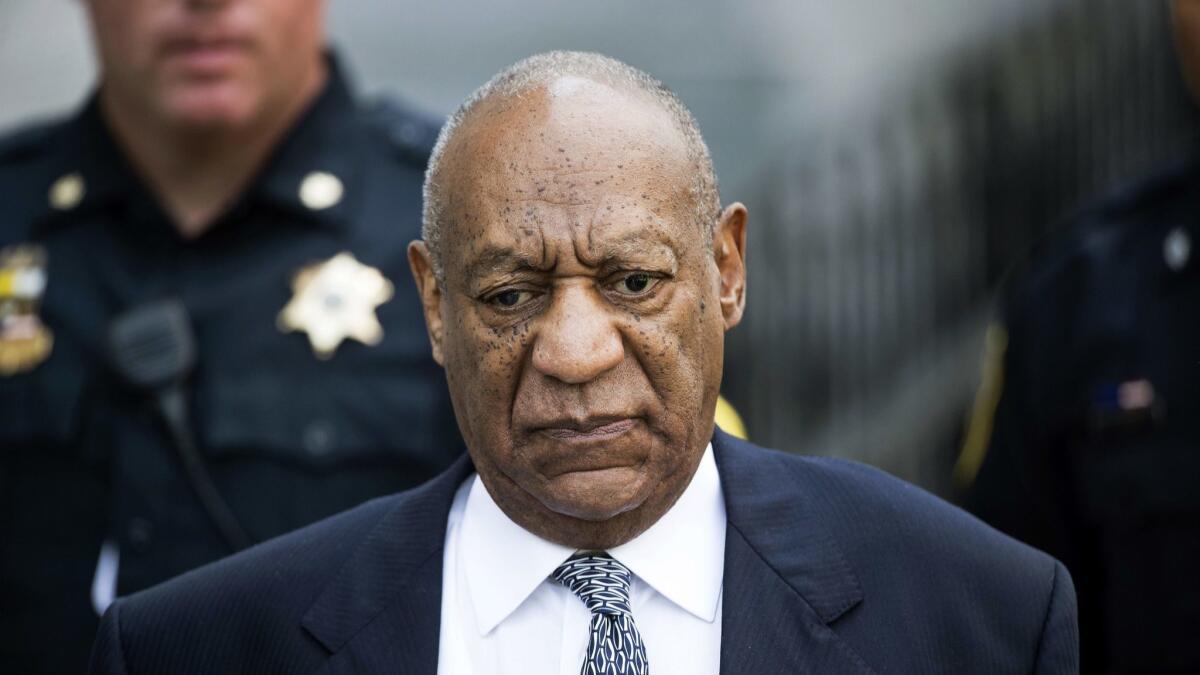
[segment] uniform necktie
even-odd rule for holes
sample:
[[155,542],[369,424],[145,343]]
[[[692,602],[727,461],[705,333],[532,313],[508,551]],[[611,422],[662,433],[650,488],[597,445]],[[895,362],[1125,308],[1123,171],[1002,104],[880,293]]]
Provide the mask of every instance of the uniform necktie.
[[575,554],[553,572],[552,578],[580,598],[591,613],[589,643],[580,675],[647,675],[648,663],[642,639],[632,617],[630,601],[630,570],[604,552]]

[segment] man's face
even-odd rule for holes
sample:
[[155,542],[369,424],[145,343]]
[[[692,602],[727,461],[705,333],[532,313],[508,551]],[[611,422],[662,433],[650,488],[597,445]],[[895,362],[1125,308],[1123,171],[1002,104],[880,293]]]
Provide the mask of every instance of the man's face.
[[237,127],[250,124],[273,108],[294,99],[320,72],[323,37],[323,0],[86,0],[105,87],[111,94],[156,122],[187,127]]
[[440,179],[449,209],[443,241],[444,288],[436,287],[423,245],[415,242],[410,255],[425,304],[435,356],[444,365],[460,426],[482,480],[501,508],[519,524],[545,538],[578,547],[609,548],[638,535],[662,515],[687,486],[710,437],[722,368],[723,332],[741,319],[745,209],[736,204],[722,215],[716,255],[701,233],[692,188],[695,171],[683,140],[667,113],[634,96],[588,80],[568,77],[511,99],[484,103],[445,151]]

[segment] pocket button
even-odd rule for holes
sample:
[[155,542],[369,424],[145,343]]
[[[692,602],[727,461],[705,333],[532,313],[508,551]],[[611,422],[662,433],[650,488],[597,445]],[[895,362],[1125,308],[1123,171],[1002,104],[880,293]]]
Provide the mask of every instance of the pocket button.
[[322,457],[329,453],[334,446],[335,436],[335,430],[333,424],[326,420],[319,419],[309,423],[305,428],[303,434],[303,444],[307,452],[314,457]]

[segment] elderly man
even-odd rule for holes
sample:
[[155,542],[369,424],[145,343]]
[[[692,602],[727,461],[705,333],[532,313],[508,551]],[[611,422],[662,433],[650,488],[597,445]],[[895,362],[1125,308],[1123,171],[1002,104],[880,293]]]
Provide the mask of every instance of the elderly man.
[[668,673],[1067,673],[1076,670],[1075,594],[1062,566],[920,491],[863,466],[765,451],[713,430],[725,331],[739,323],[744,303],[746,209],[736,202],[720,210],[711,161],[691,115],[660,82],[619,62],[592,54],[552,53],[526,59],[498,75],[470,98],[443,130],[426,176],[424,240],[411,245],[409,257],[422,299],[434,358],[444,366],[469,457],[422,488],[376,501],[117,603],[105,617],[93,656],[93,672]]

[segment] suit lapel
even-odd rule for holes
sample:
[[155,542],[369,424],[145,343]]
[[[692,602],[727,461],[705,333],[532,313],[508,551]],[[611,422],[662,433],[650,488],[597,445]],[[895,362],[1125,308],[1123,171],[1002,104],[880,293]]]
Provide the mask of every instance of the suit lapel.
[[474,469],[465,454],[452,468],[432,482],[395,498],[398,502],[381,518],[303,617],[302,626],[333,654],[322,673],[436,673],[439,647],[443,548],[447,516],[456,489]]
[[863,601],[861,586],[838,547],[810,508],[805,508],[804,486],[796,472],[788,470],[779,455],[751,447],[718,431],[712,441],[726,501],[727,525],[722,612],[721,673],[728,675],[774,672],[803,673],[870,673],[874,672],[835,631],[832,624]]
[[424,563],[413,577],[404,592],[397,594],[391,602],[372,618],[338,650],[320,672],[325,675],[345,673],[366,674],[428,674],[437,672],[440,641],[441,574],[442,562],[440,552]]

